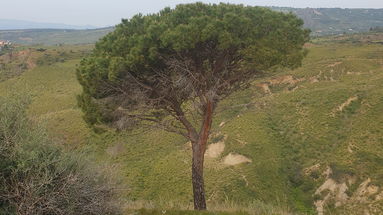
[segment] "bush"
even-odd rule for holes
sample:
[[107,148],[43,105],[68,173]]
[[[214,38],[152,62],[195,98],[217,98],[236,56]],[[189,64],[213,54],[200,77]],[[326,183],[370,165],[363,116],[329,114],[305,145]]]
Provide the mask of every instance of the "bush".
[[25,99],[5,99],[0,97],[0,210],[0,214],[36,215],[77,214],[89,215],[98,214],[118,214],[118,208],[112,204],[113,194],[110,184],[106,177],[89,166],[79,154],[65,152],[51,141],[43,130],[33,125],[26,117],[25,108],[28,103]]

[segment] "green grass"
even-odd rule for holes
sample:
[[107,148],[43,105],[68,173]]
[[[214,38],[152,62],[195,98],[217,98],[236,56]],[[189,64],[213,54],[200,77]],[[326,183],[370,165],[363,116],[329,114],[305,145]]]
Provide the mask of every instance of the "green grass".
[[58,48],[54,47],[49,49],[43,53],[33,51],[36,48],[32,48],[33,58],[37,60],[44,57],[45,54],[58,56],[60,53],[65,51],[72,54],[63,62],[45,62],[29,71],[1,83],[0,86],[0,95],[9,95],[15,92],[28,94],[34,99],[28,111],[31,117],[40,123],[45,123],[48,129],[54,134],[55,138],[59,138],[66,143],[79,144],[84,142],[90,131],[82,121],[81,114],[77,106],[75,95],[82,90],[76,80],[75,71],[75,67],[78,62],[80,57],[89,50],[89,46],[83,46],[82,48],[69,46],[64,48]]
[[212,215],[248,215],[248,213],[244,212],[222,212],[198,211],[194,211],[174,210],[160,210],[156,209],[152,210],[145,209],[141,209],[134,213],[134,214],[141,215],[161,215],[165,214],[170,215]]
[[[333,177],[340,181],[351,175],[357,176],[359,183],[367,178],[371,178],[373,184],[382,186],[383,168],[383,114],[383,63],[382,58],[383,46],[365,41],[366,35],[358,37],[359,43],[353,43],[344,38],[340,41],[334,37],[317,39],[309,47],[309,54],[301,68],[293,71],[285,71],[272,77],[257,80],[250,89],[236,93],[219,105],[217,114],[214,119],[213,133],[227,136],[225,151],[217,160],[207,159],[205,166],[206,195],[208,200],[208,205],[231,203],[237,206],[245,202],[260,201],[278,208],[310,214],[314,214],[314,192],[324,181],[323,171],[329,166],[333,167]],[[191,151],[185,139],[179,136],[161,131],[140,129],[130,132],[116,132],[110,131],[100,134],[94,133],[85,124],[81,118],[82,114],[76,104],[76,96],[81,90],[75,76],[75,68],[81,57],[88,53],[92,46],[64,46],[60,47],[48,47],[44,53],[33,52],[42,63],[33,69],[0,83],[0,95],[10,94],[16,91],[33,95],[33,101],[28,111],[31,118],[46,125],[52,137],[73,148],[86,148],[97,161],[116,168],[120,179],[128,188],[122,192],[122,200],[128,202],[172,202],[189,207],[192,203],[191,170]],[[278,77],[292,75],[295,79],[302,78],[300,82],[293,84],[278,84],[270,87],[272,95],[264,93],[256,84]],[[253,162],[234,166],[224,166],[221,159],[229,153],[238,153],[250,158]],[[304,169],[316,164],[322,165],[317,171],[308,175],[304,174]],[[341,111],[337,109],[350,98],[354,96],[358,97]],[[64,62],[53,60],[60,56],[64,52],[66,53]],[[148,210],[144,213],[155,214],[162,213],[162,210]],[[168,211],[169,214],[182,213],[178,211]],[[44,58],[44,54],[49,54],[50,58]],[[212,138],[211,143],[220,140]],[[221,122],[225,122],[224,126],[220,127]]]

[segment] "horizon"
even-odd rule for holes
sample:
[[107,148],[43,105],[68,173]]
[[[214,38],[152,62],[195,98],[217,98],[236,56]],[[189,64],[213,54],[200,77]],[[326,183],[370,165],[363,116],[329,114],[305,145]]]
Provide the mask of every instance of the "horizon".
[[[84,0],[80,2],[75,0],[57,1],[53,2],[50,0],[36,0],[32,2],[28,0],[15,0],[2,3],[2,8],[8,8],[0,13],[0,19],[5,19],[10,20],[52,24],[61,24],[77,26],[93,26],[97,28],[113,26],[121,22],[121,19],[128,19],[138,13],[147,14],[157,12],[166,7],[174,7],[178,4],[192,3],[197,1],[185,0],[170,0],[160,1],[144,0],[132,3],[128,1],[120,0],[110,0],[109,2],[98,0]],[[255,2],[250,0],[229,0],[225,1],[209,0],[203,0],[198,2],[209,3],[218,3],[222,2],[236,4],[241,4],[253,6],[274,7],[311,8],[331,8],[354,9],[379,9],[383,8],[383,1],[377,0],[370,0],[363,2],[356,0],[325,0],[320,2],[307,0],[297,0],[293,1],[283,0],[259,0]]]

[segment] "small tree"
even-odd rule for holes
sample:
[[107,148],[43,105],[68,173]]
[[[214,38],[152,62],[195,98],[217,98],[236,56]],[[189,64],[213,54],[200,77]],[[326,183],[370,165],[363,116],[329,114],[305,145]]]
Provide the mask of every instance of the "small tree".
[[299,66],[305,54],[303,46],[309,39],[309,31],[302,28],[303,22],[292,14],[274,12],[266,8],[227,4],[211,4],[196,3],[179,5],[174,9],[166,8],[158,13],[144,16],[139,14],[128,20],[122,20],[115,30],[97,43],[92,55],[82,61],[77,71],[78,79],[83,87],[83,92],[79,97],[79,104],[85,113],[85,120],[91,125],[106,124],[123,130],[133,126],[153,126],[182,135],[192,142],[192,179],[195,209],[202,210],[206,208],[203,174],[204,155],[212,124],[213,115],[219,101],[237,90],[247,87],[253,80],[266,72],[279,67],[295,68]]

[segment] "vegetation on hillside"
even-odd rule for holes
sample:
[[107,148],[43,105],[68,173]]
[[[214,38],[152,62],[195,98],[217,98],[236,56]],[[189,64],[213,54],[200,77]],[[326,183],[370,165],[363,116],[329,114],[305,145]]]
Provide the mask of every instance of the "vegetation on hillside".
[[[311,29],[313,36],[335,35],[342,34],[351,34],[364,32],[368,32],[371,28],[378,29],[383,26],[383,9],[352,9],[330,8],[298,8],[276,7],[271,7],[271,9],[276,11],[291,12],[295,14],[300,18],[304,20],[305,26],[303,27]],[[111,27],[108,28],[84,30],[56,29],[37,29],[15,30],[0,30],[0,40],[9,40],[15,43],[27,45],[40,44],[48,45],[71,44],[85,44],[94,43],[107,34],[115,29]]]
[[[250,214],[294,214],[298,211],[309,214],[316,214],[317,204],[328,214],[346,214],[359,215],[368,212],[372,215],[382,215],[382,198],[383,116],[381,112],[383,105],[383,78],[382,45],[383,37],[382,33],[371,33],[317,38],[306,45],[310,53],[303,62],[303,67],[295,70],[285,70],[278,74],[254,81],[249,89],[238,92],[224,100],[217,108],[217,114],[208,147],[213,146],[224,146],[222,152],[216,157],[206,157],[205,182],[209,209],[225,211],[244,211]],[[63,62],[54,60],[38,65],[0,83],[0,95],[27,91],[33,96],[26,114],[35,123],[46,125],[49,134],[55,141],[69,148],[82,148],[86,146],[91,154],[101,163],[114,167],[129,189],[120,190],[127,209],[133,213],[145,213],[160,214],[192,209],[192,189],[189,183],[191,159],[191,147],[184,138],[154,129],[150,130],[138,129],[132,131],[95,133],[81,120],[81,111],[77,106],[75,97],[82,91],[77,81],[75,69],[81,58],[91,50],[92,46],[63,46],[59,47],[42,47],[46,51],[42,52],[32,48],[31,55],[49,53],[53,59],[59,58],[59,51],[68,53],[68,59]],[[229,166],[225,161],[233,155],[242,155],[251,161]]]
[[206,205],[203,172],[204,158],[216,108],[222,100],[237,91],[245,89],[257,78],[278,69],[287,68],[293,69],[301,65],[302,60],[306,53],[303,46],[309,39],[309,30],[303,29],[303,21],[291,14],[278,13],[265,8],[228,4],[211,4],[196,3],[179,5],[174,9],[166,8],[158,13],[145,16],[137,15],[117,26],[115,31],[99,41],[91,56],[82,60],[78,70],[78,79],[83,88],[83,92],[79,97],[79,104],[85,114],[85,121],[92,125],[106,124],[121,130],[148,125],[178,134],[189,140],[192,146],[192,177],[194,204],[195,210],[206,210]]
[[383,27],[383,9],[353,9],[331,8],[298,8],[276,7],[271,8],[278,11],[290,12],[294,13],[299,17],[304,20],[305,27],[312,30],[312,35],[317,36],[331,35],[344,34],[351,34],[364,32],[368,32],[370,28],[379,27]]
[[376,26],[378,27],[372,27],[370,28],[370,32],[383,32],[383,26],[378,26],[380,27]]
[[27,100],[16,97],[10,98],[6,98],[0,97],[0,210],[0,214],[34,215],[85,214],[91,215],[106,214],[110,214],[115,215],[119,213],[116,202],[114,202],[112,187],[105,176],[98,173],[77,154],[64,152],[62,149],[50,140],[42,129],[34,125],[27,119],[25,109],[26,111]]

